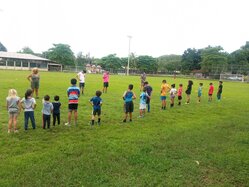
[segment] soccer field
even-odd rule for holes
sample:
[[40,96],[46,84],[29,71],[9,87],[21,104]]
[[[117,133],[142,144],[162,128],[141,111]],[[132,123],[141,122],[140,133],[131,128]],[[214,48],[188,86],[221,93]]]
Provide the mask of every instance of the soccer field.
[[[0,186],[249,186],[249,122],[248,118],[249,110],[249,84],[233,82],[223,82],[222,102],[217,102],[215,94],[212,103],[208,103],[208,86],[210,82],[214,83],[216,93],[218,86],[218,80],[193,80],[194,84],[190,104],[184,105],[186,97],[183,93],[183,105],[169,108],[169,100],[167,100],[167,110],[161,110],[160,87],[162,80],[166,79],[169,84],[175,83],[178,89],[179,82],[183,84],[183,90],[186,89],[188,79],[163,77],[146,77],[153,89],[153,95],[151,101],[151,112],[146,114],[144,118],[138,118],[139,110],[140,80],[138,76],[127,76],[110,75],[110,86],[107,93],[100,96],[103,100],[101,126],[90,127],[89,123],[92,109],[89,103],[89,99],[94,96],[96,90],[102,90],[102,75],[86,74],[86,81],[85,94],[79,98],[78,119],[78,126],[69,127],[64,125],[67,120],[67,98],[66,91],[70,84],[70,79],[76,77],[76,73],[40,72],[41,78],[39,93],[35,115],[37,129],[33,130],[29,121],[29,131],[24,131],[24,123],[23,110],[18,118],[18,124],[19,132],[8,134],[8,115],[5,102],[10,87],[16,89],[19,96],[23,97],[26,90],[30,85],[26,78],[30,72],[24,71],[0,71],[0,98],[1,102],[0,115],[1,128],[0,139]],[[61,125],[46,130],[42,129],[42,96],[49,94],[53,102],[53,95],[59,95],[62,104],[61,113]],[[133,122],[122,123],[123,117],[123,102],[122,95],[130,83],[134,84],[134,91],[137,96],[133,118]],[[197,90],[200,82],[204,82],[202,102],[197,104]]]

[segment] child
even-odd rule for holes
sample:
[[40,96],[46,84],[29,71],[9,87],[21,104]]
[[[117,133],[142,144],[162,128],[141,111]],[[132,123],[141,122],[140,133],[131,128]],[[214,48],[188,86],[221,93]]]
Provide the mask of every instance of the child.
[[133,89],[133,85],[131,83],[128,87],[128,90],[124,92],[123,97],[124,102],[125,100],[124,108],[125,112],[125,116],[123,122],[126,122],[128,115],[129,112],[130,122],[132,122],[132,113],[134,109],[134,105],[132,100],[135,99],[136,99],[136,95],[135,94],[132,90]]
[[34,110],[36,106],[36,100],[32,97],[33,93],[31,89],[28,89],[25,94],[25,97],[21,100],[22,106],[22,107],[24,110],[24,118],[25,120],[24,125],[24,129],[27,130],[28,130],[28,121],[30,117],[30,119],[32,124],[32,128],[35,129],[36,127],[34,115]]
[[54,102],[52,102],[53,108],[53,126],[55,126],[56,120],[57,118],[57,122],[59,126],[60,124],[60,111],[61,103],[59,101],[59,96],[57,95],[55,96],[54,97]]
[[182,97],[182,91],[183,85],[181,84],[179,84],[179,87],[177,92],[178,98],[178,105],[180,106],[181,105]]
[[203,83],[199,83],[198,94],[198,103],[200,103],[202,94],[202,91]]
[[160,96],[162,103],[162,107],[161,108],[162,110],[166,110],[166,95],[167,93],[170,89],[169,85],[165,82],[167,81],[165,80],[162,81],[161,90],[161,98]]
[[144,86],[143,91],[140,96],[140,108],[139,106],[140,112],[140,117],[139,115],[140,119],[142,117],[144,117],[146,108],[146,101],[148,97],[150,100],[150,97],[146,91],[146,86],[145,88]]
[[77,115],[78,103],[78,99],[80,96],[80,89],[76,86],[77,82],[78,81],[74,78],[72,79],[71,80],[71,86],[67,89],[67,93],[69,101],[68,108],[68,122],[64,124],[68,126],[72,125],[71,124],[71,117],[73,111],[74,113],[74,122],[76,126],[77,124]]
[[92,118],[91,125],[94,125],[95,117],[97,113],[98,116],[98,125],[100,125],[101,121],[101,113],[102,99],[100,97],[102,93],[101,91],[96,91],[96,96],[92,97],[89,102],[90,102],[93,108],[92,114]]
[[171,85],[170,96],[171,103],[170,105],[171,109],[174,105],[174,99],[177,93],[177,91],[175,87],[175,84],[173,84]]
[[43,129],[46,129],[46,123],[47,125],[48,130],[50,128],[51,114],[53,110],[53,105],[50,101],[49,103],[50,97],[49,95],[45,95],[43,101],[43,107],[42,111],[43,117]]
[[213,83],[208,84],[210,85],[209,88],[209,89],[208,96],[209,94],[208,102],[211,102],[212,101],[212,97],[214,89]]
[[193,82],[194,81],[190,80],[189,79],[187,88],[185,92],[187,95],[187,100],[185,104],[189,104],[190,100],[190,97],[192,89]]
[[224,83],[221,81],[219,81],[219,85],[217,95],[218,102],[219,101],[221,100],[221,97],[223,86],[222,84]]
[[107,71],[105,71],[102,78],[103,78],[103,93],[107,93],[107,89],[109,86],[109,72]]
[[144,88],[146,88],[146,90],[147,94],[151,97],[147,97],[146,101],[147,107],[148,105],[147,111],[150,112],[150,102],[153,90],[153,89],[146,80],[144,83]]
[[20,97],[17,96],[17,91],[14,89],[10,89],[8,93],[8,98],[7,96],[6,101],[7,109],[9,114],[8,129],[8,133],[10,133],[12,128],[12,123],[14,126],[14,131],[15,133],[18,132],[17,127],[17,120],[18,114],[20,110]]

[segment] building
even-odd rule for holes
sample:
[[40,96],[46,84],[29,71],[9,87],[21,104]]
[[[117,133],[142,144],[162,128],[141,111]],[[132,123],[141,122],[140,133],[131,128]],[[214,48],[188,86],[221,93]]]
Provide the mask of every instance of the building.
[[19,53],[11,52],[4,52],[0,51],[0,69],[6,69],[25,70],[30,70],[35,67],[39,68],[39,70],[44,71],[62,71],[62,65],[48,59],[42,58],[34,55],[28,54]]

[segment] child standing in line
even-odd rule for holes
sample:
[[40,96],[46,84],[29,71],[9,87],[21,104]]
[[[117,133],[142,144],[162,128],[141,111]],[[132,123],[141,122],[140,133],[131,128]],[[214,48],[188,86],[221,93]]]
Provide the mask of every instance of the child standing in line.
[[76,126],[77,124],[77,118],[78,114],[77,116],[78,103],[78,99],[80,96],[80,89],[76,86],[77,82],[78,81],[75,78],[71,79],[71,85],[67,90],[67,95],[69,100],[68,107],[68,122],[64,124],[67,126],[70,126],[71,124],[71,120],[72,112],[74,112],[74,122]]
[[171,103],[170,105],[171,109],[174,105],[174,100],[177,93],[177,91],[175,87],[175,84],[173,84],[171,85],[170,96]]
[[50,128],[51,114],[53,110],[53,104],[48,100],[50,100],[50,96],[49,95],[45,95],[43,101],[43,107],[42,112],[43,116],[42,114],[43,118],[42,117],[43,121],[43,126],[42,124],[43,129],[46,129],[46,125],[48,129]]
[[57,118],[57,124],[60,125],[60,111],[61,103],[59,101],[59,96],[57,95],[55,96],[54,97],[54,102],[52,102],[53,108],[53,126],[55,126],[56,120]]
[[208,96],[209,94],[208,102],[211,102],[212,101],[212,97],[214,89],[213,83],[208,84],[210,85],[209,88],[209,89]]
[[199,83],[198,94],[198,103],[202,102],[201,101],[201,99],[202,93],[203,83]]
[[166,96],[170,89],[169,85],[167,84],[166,80],[164,80],[162,81],[161,90],[161,97],[160,98],[162,102],[162,107],[161,108],[162,110],[166,110]]
[[223,82],[221,81],[219,81],[219,85],[217,95],[218,102],[219,101],[221,100],[221,96],[223,88],[223,84],[222,86]]
[[128,114],[129,112],[130,122],[132,122],[132,113],[134,109],[134,107],[133,100],[136,99],[136,95],[135,94],[132,90],[133,89],[133,85],[131,83],[128,87],[128,90],[124,92],[123,96],[123,100],[125,101],[124,107],[125,115],[123,122],[126,122],[127,120]]
[[146,103],[148,107],[147,111],[150,112],[150,102],[153,90],[153,89],[146,80],[144,83],[144,88],[146,88],[146,90],[147,94],[151,97],[147,97],[146,102]]
[[93,97],[89,100],[91,101],[89,101],[93,108],[92,114],[92,118],[91,125],[94,125],[95,117],[97,114],[98,116],[98,125],[102,124],[101,123],[101,113],[102,99],[100,97],[102,93],[102,92],[98,90],[97,92],[96,90],[96,96]]
[[140,95],[140,108],[139,106],[140,112],[140,117],[139,115],[140,118],[144,117],[146,108],[146,102],[147,98],[151,98],[150,97],[146,91],[146,87],[143,87],[143,90],[141,94]]
[[28,121],[30,117],[30,119],[32,124],[32,128],[35,129],[36,127],[34,115],[34,110],[36,106],[36,100],[32,97],[33,93],[31,89],[28,89],[25,94],[25,97],[21,100],[22,106],[22,107],[24,110],[24,118],[25,120],[24,125],[24,129],[27,130],[28,130]]
[[6,99],[6,104],[9,115],[8,128],[8,133],[10,133],[12,129],[12,123],[14,126],[14,131],[15,133],[18,132],[17,127],[17,118],[21,107],[20,106],[20,97],[17,96],[17,91],[14,89],[10,89],[8,93],[8,97]]
[[182,93],[183,85],[181,84],[179,84],[179,87],[177,92],[178,98],[178,105],[180,106],[181,105],[182,97]]
[[190,80],[189,79],[187,88],[185,92],[187,95],[187,100],[185,104],[189,104],[190,102],[190,97],[192,89],[193,82],[194,81]]

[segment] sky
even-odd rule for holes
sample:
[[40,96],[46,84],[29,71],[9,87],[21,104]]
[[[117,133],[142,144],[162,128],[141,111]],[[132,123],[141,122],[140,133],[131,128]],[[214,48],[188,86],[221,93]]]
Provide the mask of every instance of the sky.
[[238,49],[249,40],[248,8],[249,4],[249,0],[20,0],[0,0],[0,42],[6,47],[9,52],[15,52],[19,51],[24,47],[29,47],[36,53],[41,53],[53,47],[53,44],[61,43],[70,45],[73,52],[76,56],[80,51],[84,54],[90,53],[92,57],[99,58],[112,54],[116,54],[120,57],[126,57],[129,53],[129,40],[128,36],[133,36],[130,40],[130,52],[134,53],[138,56],[143,55],[149,55],[155,57],[172,54],[182,55],[187,48],[194,48],[199,49],[209,46],[222,46],[224,50],[230,53]]

